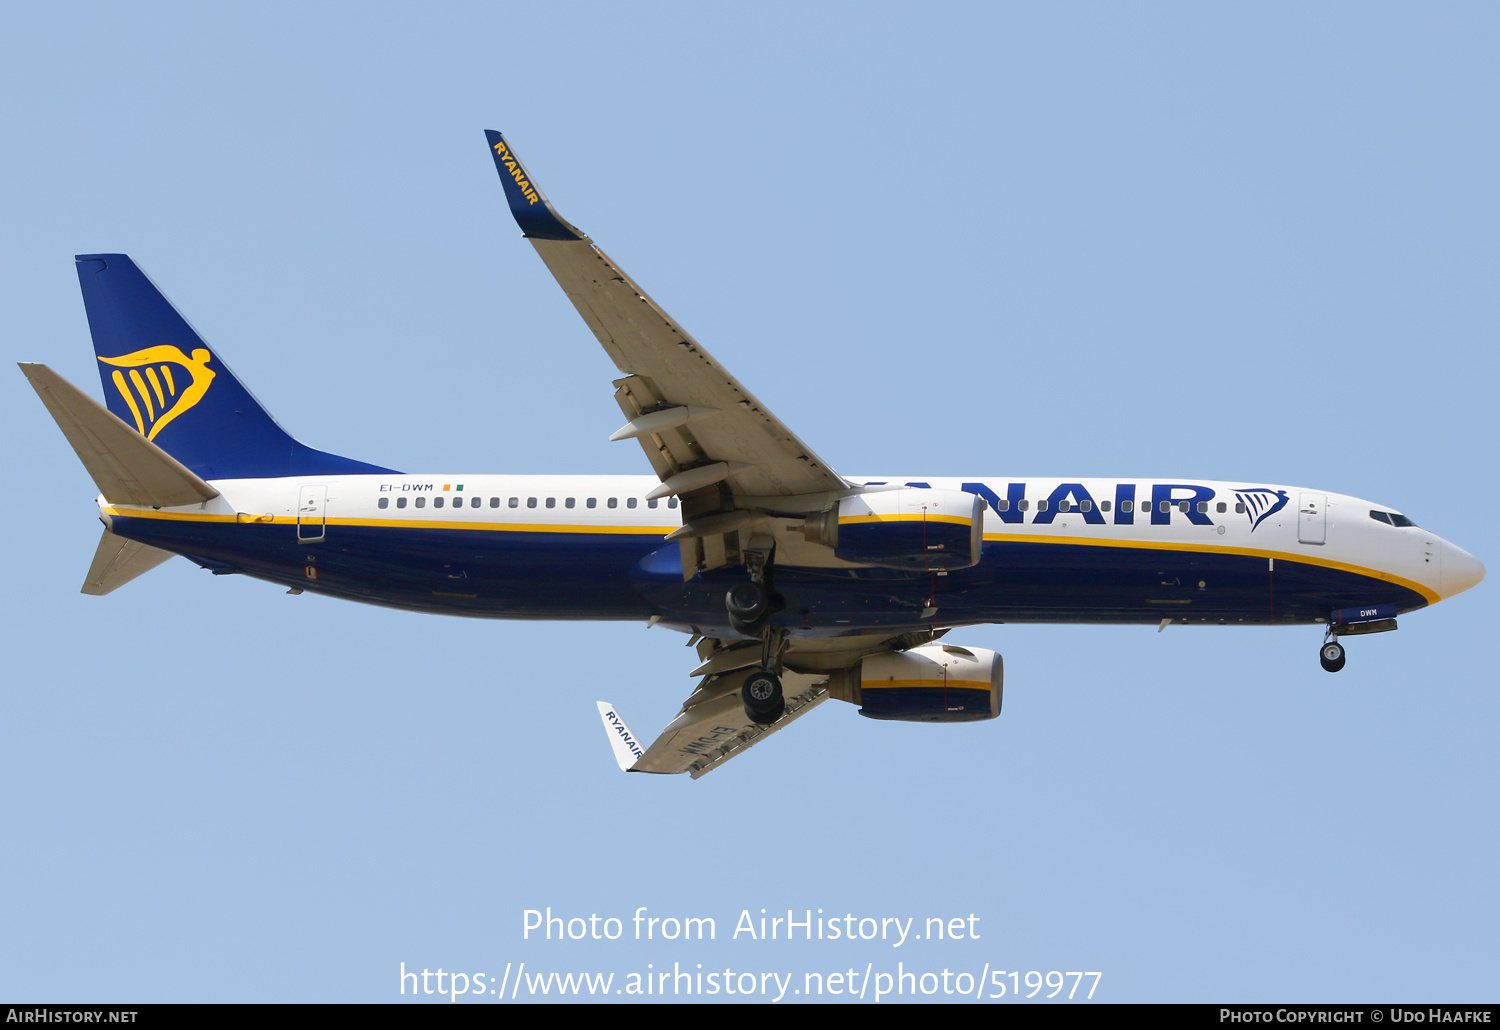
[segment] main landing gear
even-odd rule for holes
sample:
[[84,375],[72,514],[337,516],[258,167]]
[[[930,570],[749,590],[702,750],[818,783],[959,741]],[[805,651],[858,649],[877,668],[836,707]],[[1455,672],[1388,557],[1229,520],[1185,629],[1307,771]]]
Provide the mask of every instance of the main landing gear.
[[1320,649],[1320,663],[1325,671],[1335,673],[1343,669],[1346,661],[1345,649],[1333,634],[1331,628]]
[[785,711],[785,701],[780,677],[771,672],[763,669],[751,673],[742,684],[741,695],[746,715],[754,722],[761,725],[767,725],[779,720]]
[[726,607],[730,625],[736,632],[752,637],[760,635],[770,608],[769,593],[762,581],[751,581],[737,584],[726,595]]
[[769,587],[770,550],[751,546],[744,553],[751,580],[737,584],[727,592],[725,600],[728,619],[734,631],[748,637],[759,637],[763,643],[761,667],[747,676],[741,687],[741,697],[746,716],[757,725],[768,725],[780,719],[785,711],[785,701],[779,673],[787,641],[786,631],[770,625],[769,616],[777,599]]

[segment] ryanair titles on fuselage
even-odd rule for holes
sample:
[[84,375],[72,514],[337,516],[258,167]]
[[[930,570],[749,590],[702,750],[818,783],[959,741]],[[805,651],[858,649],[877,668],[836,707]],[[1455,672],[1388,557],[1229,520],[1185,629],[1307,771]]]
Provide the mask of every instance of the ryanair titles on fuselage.
[[[1058,514],[1079,514],[1088,525],[1135,525],[1138,514],[1144,520],[1148,514],[1150,525],[1170,525],[1174,511],[1187,516],[1192,525],[1215,526],[1208,510],[1219,494],[1213,488],[1196,484],[1166,483],[1151,484],[1151,497],[1137,499],[1137,483],[1116,483],[1113,497],[1096,499],[1081,482],[1061,482],[1045,499],[1037,499],[1035,514],[1028,513],[1027,482],[1006,483],[1006,496],[1002,498],[985,482],[962,482],[959,489],[983,497],[994,516],[1003,524],[1052,524]],[[1234,490],[1236,512],[1249,516],[1252,531],[1271,515],[1285,507],[1289,500],[1288,491],[1261,487],[1245,487]],[[909,487],[930,488],[930,483],[915,481],[900,484]],[[889,485],[882,481],[867,481],[866,486]]]
[[536,204],[540,198],[530,183],[525,177],[518,162],[510,153],[505,143],[502,141],[495,144],[494,148],[499,158],[506,167],[515,182],[527,199],[530,205]]

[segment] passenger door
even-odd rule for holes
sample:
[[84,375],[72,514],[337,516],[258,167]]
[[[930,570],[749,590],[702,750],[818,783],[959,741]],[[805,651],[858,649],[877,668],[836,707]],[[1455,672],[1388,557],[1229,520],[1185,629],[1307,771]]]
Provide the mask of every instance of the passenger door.
[[1298,538],[1300,543],[1306,544],[1323,545],[1326,541],[1326,495],[1304,492],[1299,495]]
[[326,484],[302,485],[300,492],[297,519],[297,538],[300,543],[322,542],[325,538]]

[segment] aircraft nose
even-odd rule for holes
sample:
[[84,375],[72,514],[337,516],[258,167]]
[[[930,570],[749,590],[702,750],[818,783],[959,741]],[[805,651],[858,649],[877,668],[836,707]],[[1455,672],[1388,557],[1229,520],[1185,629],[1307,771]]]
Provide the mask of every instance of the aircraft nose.
[[1472,555],[1460,548],[1444,541],[1441,574],[1442,597],[1447,598],[1471,588],[1481,582],[1485,575],[1485,569],[1482,563]]

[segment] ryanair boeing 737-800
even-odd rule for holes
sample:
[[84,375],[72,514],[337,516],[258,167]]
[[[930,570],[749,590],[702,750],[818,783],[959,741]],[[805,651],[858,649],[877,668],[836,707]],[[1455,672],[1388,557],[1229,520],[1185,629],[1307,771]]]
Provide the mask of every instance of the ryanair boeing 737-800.
[[998,653],[947,642],[950,629],[993,622],[1322,625],[1324,669],[1344,667],[1343,637],[1396,629],[1397,617],[1475,586],[1485,573],[1475,558],[1387,506],[1320,490],[1248,481],[858,477],[836,474],[586,237],[558,215],[499,132],[487,137],[514,218],[620,372],[614,395],[626,421],[611,439],[640,441],[653,476],[412,475],[311,449],[286,434],[128,256],[104,253],[75,259],[108,410],[41,364],[20,366],[97,483],[104,532],[82,590],[103,595],[177,554],[217,573],[240,573],[305,591],[418,611],[509,619],[638,620],[691,633],[698,648],[697,686],[655,743],[638,742],[608,703],[598,707],[621,768],[699,776],[832,697],[856,704],[869,718],[948,722],[994,719],[1001,712],[1003,664]]

